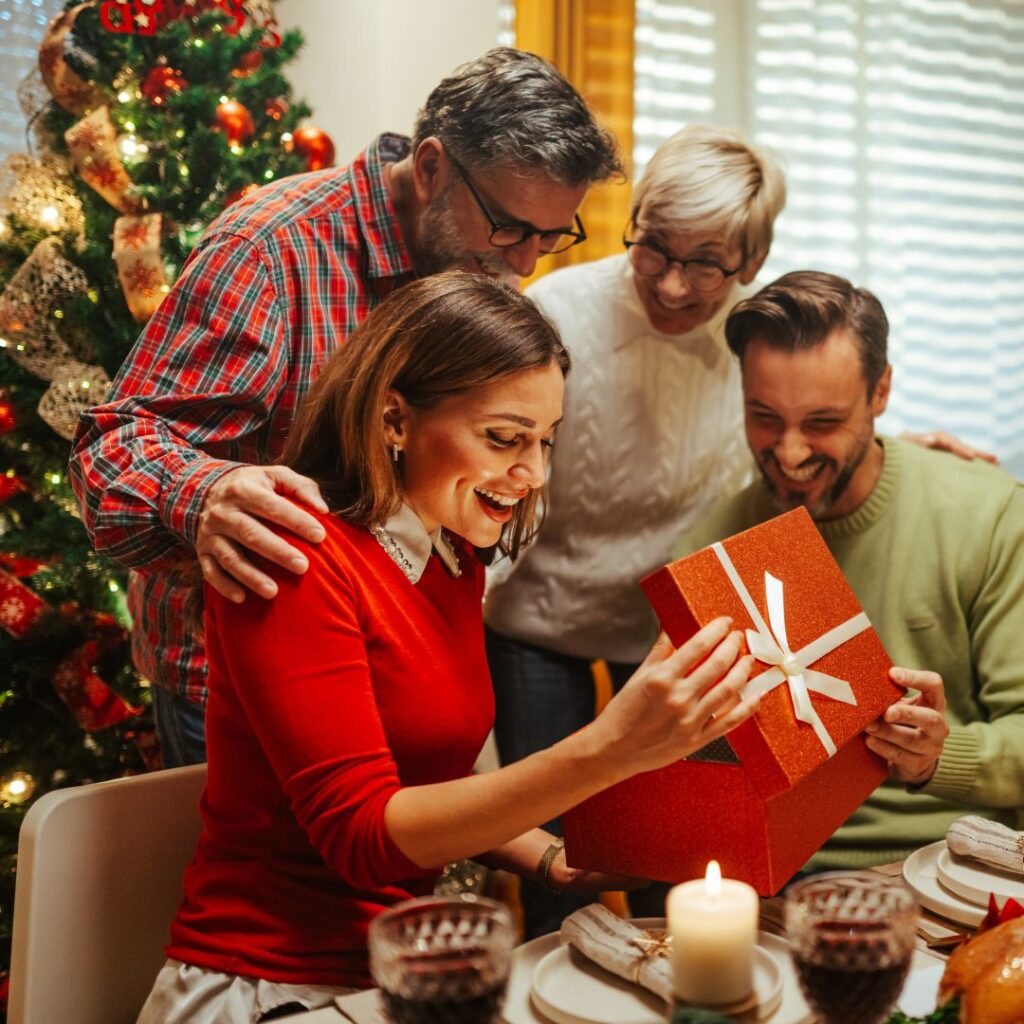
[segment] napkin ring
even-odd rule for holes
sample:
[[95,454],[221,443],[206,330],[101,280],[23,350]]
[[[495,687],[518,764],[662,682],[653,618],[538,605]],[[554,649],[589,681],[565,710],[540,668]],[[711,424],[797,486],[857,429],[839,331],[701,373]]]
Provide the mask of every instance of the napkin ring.
[[538,878],[547,888],[557,894],[562,894],[563,890],[554,885],[549,878],[553,862],[564,847],[564,838],[557,838],[544,852],[540,859],[537,869]]

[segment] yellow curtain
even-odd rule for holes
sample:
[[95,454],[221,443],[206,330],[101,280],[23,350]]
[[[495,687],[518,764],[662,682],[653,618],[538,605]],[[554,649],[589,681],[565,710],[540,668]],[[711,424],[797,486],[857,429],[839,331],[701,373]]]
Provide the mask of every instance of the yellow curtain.
[[[633,147],[634,29],[635,23],[634,0],[516,0],[517,47],[550,59],[584,97],[601,125],[615,133],[623,159],[629,165]],[[579,210],[588,234],[587,242],[561,253],[541,259],[531,280],[561,266],[597,259],[621,250],[622,232],[628,218],[630,190],[628,181],[594,187]]]

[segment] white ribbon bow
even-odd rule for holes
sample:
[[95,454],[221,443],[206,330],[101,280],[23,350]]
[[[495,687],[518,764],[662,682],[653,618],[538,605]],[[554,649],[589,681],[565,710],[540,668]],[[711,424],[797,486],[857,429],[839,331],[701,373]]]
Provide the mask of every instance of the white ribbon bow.
[[785,682],[788,686],[796,718],[811,726],[830,758],[838,749],[813,706],[809,691],[855,706],[857,701],[849,682],[807,667],[870,627],[868,616],[862,612],[830,630],[795,653],[790,649],[787,636],[782,582],[765,571],[766,600],[771,629],[766,623],[722,544],[716,542],[712,547],[756,628],[746,630],[747,643],[751,653],[757,660],[773,667],[753,678],[743,688],[744,698],[765,693]]

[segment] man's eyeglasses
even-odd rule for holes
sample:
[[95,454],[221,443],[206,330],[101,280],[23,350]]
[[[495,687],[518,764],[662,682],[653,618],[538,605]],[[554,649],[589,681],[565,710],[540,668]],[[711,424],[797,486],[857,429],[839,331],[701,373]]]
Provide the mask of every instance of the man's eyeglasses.
[[679,259],[672,256],[653,240],[634,240],[624,237],[623,242],[634,270],[642,276],[659,277],[672,265],[678,265],[691,286],[697,291],[710,292],[719,289],[728,278],[736,274],[743,268],[745,257],[735,269],[726,269],[713,259],[703,257]]
[[584,241],[587,235],[579,216],[575,215],[575,230],[564,228],[541,230],[527,223],[502,224],[492,214],[466,171],[456,159],[446,150],[447,156],[468,188],[480,210],[487,220],[491,228],[489,241],[492,246],[500,248],[514,247],[534,236],[538,236],[540,252],[545,255],[562,252]]

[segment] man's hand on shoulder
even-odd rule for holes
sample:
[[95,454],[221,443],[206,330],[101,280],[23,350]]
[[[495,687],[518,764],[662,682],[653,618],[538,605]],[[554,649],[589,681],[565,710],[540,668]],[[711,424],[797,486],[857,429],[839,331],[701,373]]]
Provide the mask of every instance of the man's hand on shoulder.
[[305,556],[267,526],[267,522],[281,526],[311,543],[319,543],[324,537],[323,527],[315,518],[288,500],[286,495],[322,512],[329,511],[315,482],[284,466],[244,466],[230,471],[214,483],[206,495],[200,516],[196,544],[196,551],[205,580],[224,597],[237,603],[243,602],[248,590],[268,599],[277,595],[276,583],[250,561],[251,555],[256,554],[294,573],[302,573],[309,567]]
[[890,706],[879,719],[867,726],[867,747],[887,760],[890,779],[912,786],[924,786],[934,775],[949,730],[944,714],[946,704],[942,679],[937,673],[894,667],[890,670],[890,679],[899,686],[919,691]]
[[979,460],[994,464],[999,464],[997,456],[989,452],[970,446],[956,437],[941,431],[932,431],[924,433],[903,432],[900,438],[923,447],[948,452],[967,461]]

